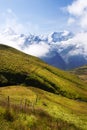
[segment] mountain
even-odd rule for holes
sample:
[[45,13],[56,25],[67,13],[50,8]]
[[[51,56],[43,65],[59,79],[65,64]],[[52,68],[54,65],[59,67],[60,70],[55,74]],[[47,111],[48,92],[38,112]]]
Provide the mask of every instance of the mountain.
[[65,130],[63,129],[70,130],[87,130],[87,116],[86,118],[87,112],[87,85],[75,75],[65,71],[56,68],[49,65],[38,58],[24,53],[11,47],[4,45],[0,44],[0,129],[3,130],[29,130],[27,129],[34,130],[44,130],[42,129],[49,130]]
[[87,40],[86,38],[87,32],[83,32],[78,34],[73,34],[73,33],[68,31],[58,32],[54,32],[50,34],[41,35],[23,34],[18,34],[10,28],[7,29],[1,33],[0,34],[0,43],[11,46],[28,54],[30,54],[34,56],[36,56],[40,58],[51,65],[52,65],[61,69],[68,70],[66,69],[71,69],[82,66],[83,65],[87,64],[87,48],[86,46]]
[[66,97],[71,98],[85,100],[86,98],[85,92],[86,86],[87,85],[83,82],[82,82],[76,77],[75,76],[68,73],[55,68],[43,62],[39,59],[35,57],[25,54],[15,49],[4,45],[0,45],[0,86],[14,85],[21,84],[32,85],[32,86],[40,88],[45,90],[51,92],[62,95]]
[[66,41],[74,36],[74,34],[70,32],[66,31],[62,32],[54,32],[50,34],[49,34],[47,38],[48,42],[52,42],[56,43],[57,42]]
[[62,69],[66,69],[66,64],[62,58],[59,53],[53,50],[51,51],[46,55],[48,56],[42,56],[41,59],[47,63],[55,67],[58,67]]

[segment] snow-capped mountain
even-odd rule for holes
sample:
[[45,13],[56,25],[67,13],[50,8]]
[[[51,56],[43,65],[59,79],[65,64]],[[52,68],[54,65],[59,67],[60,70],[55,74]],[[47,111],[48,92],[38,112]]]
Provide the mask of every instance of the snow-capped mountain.
[[65,31],[63,32],[54,32],[48,35],[48,41],[50,42],[54,42],[54,43],[68,40],[68,39],[73,37],[73,34],[71,32]]
[[24,52],[38,57],[42,59],[46,62],[56,67],[58,67],[62,69],[71,69],[82,65],[87,64],[87,32],[83,32],[76,34],[76,35],[68,31],[60,32],[54,32],[50,34],[46,35],[41,35],[23,34],[18,34],[13,30],[10,28],[9,28],[4,31],[0,33],[0,42],[1,44],[5,44],[16,48]]

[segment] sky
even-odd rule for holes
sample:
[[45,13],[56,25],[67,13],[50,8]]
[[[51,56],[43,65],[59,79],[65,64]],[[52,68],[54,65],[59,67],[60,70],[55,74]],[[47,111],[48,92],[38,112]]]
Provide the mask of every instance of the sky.
[[[78,53],[79,54],[85,53],[83,54],[86,55],[87,58],[87,0],[0,0],[0,43],[8,45],[16,48],[25,52],[26,53],[31,54],[37,56],[42,56],[47,54],[50,50],[50,46],[46,43],[40,42],[39,44],[33,43],[33,45],[28,45],[25,49],[24,45],[24,41],[23,37],[20,37],[20,34],[26,34],[25,36],[28,34],[42,35],[46,34],[48,35],[53,32],[57,32],[64,31],[66,32],[69,31],[73,33],[74,33],[74,37],[66,41],[64,41],[60,42],[60,48],[66,49],[65,48],[70,46],[73,45],[77,48],[76,51],[70,52],[73,55]],[[5,32],[9,32],[8,34]]]
[[[73,0],[0,0],[0,29],[3,28],[9,27],[14,28],[15,26],[15,31],[27,33],[40,34],[48,33],[56,31],[61,31],[67,29],[69,29],[68,23],[67,22],[70,14],[69,13],[66,8],[70,5],[72,4]],[[73,21],[71,18],[71,22]]]

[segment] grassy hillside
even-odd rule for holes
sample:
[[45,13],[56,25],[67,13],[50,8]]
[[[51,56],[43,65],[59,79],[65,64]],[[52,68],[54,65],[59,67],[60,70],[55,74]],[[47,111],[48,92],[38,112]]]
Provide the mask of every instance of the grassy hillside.
[[[79,101],[66,98],[59,95],[53,94],[37,88],[32,87],[14,86],[2,87],[0,89],[0,130],[87,130],[87,103],[83,102],[79,102]],[[9,94],[9,106],[7,98]]]
[[35,57],[25,54],[13,48],[7,46],[1,45],[0,46],[0,130],[87,130],[87,85],[75,75],[58,69],[51,66],[50,66],[39,59]]
[[73,70],[71,72],[75,74],[80,78],[87,83],[87,65],[80,67]]
[[57,94],[70,98],[75,99],[84,100],[82,101],[87,101],[87,86],[84,82],[80,81],[80,79],[75,76],[61,70],[55,68],[43,62],[39,59],[35,57],[25,54],[15,49],[4,45],[0,45],[0,86],[16,85],[21,84],[28,86],[31,86],[43,89],[44,90]]

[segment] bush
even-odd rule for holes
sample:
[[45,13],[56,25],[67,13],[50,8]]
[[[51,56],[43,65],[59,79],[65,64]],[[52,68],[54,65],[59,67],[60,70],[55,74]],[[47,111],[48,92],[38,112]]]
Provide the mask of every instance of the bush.
[[0,86],[5,86],[8,82],[7,78],[4,76],[0,74]]

